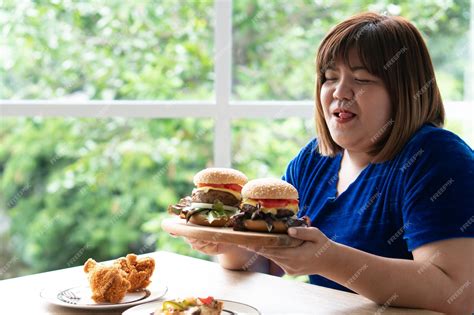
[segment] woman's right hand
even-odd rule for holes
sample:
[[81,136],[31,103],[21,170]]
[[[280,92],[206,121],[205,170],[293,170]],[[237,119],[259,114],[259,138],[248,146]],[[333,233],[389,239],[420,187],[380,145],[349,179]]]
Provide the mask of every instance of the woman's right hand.
[[216,242],[202,241],[197,239],[191,238],[184,238],[185,240],[193,249],[205,254],[210,255],[214,255],[225,254],[232,250],[233,249],[237,249],[238,247],[236,245],[220,243]]

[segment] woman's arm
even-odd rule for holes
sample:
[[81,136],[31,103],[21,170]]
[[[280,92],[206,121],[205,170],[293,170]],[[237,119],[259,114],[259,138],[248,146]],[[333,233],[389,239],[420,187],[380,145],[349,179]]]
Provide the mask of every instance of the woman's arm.
[[219,263],[223,268],[233,270],[239,270],[257,272],[278,276],[284,275],[284,271],[277,265],[273,262],[266,258],[252,251],[248,251],[248,250],[231,245],[231,247],[224,253],[217,255]]
[[358,293],[380,304],[385,305],[424,308],[454,314],[471,314],[474,310],[474,274],[473,270],[474,252],[474,239],[465,238],[446,240],[428,244],[417,249],[413,252],[414,260],[392,259],[373,255],[353,248],[338,244],[334,248],[333,256],[330,260],[331,266],[320,273],[321,275],[346,286]]
[[257,253],[240,248],[234,245],[220,244],[224,249],[217,255],[218,261],[223,268],[233,270],[240,270],[260,272],[265,273],[269,273],[269,260],[257,254]]
[[289,275],[318,274],[337,282],[370,299],[382,305],[424,308],[448,313],[461,314],[470,314],[474,309],[474,269],[472,265],[474,258],[474,239],[460,238],[431,243],[420,247],[413,252],[414,260],[394,259],[377,256],[337,243],[329,239],[316,228],[296,228],[297,234],[292,236],[307,241],[297,248],[287,249],[264,249],[252,248],[276,263]]
[[266,258],[261,256],[256,253],[234,245],[214,242],[207,242],[187,238],[189,239],[185,239],[192,247],[194,249],[208,255],[216,255],[219,263],[223,268],[231,270],[241,270],[246,271],[259,272],[278,276],[282,276],[284,272],[280,267]]

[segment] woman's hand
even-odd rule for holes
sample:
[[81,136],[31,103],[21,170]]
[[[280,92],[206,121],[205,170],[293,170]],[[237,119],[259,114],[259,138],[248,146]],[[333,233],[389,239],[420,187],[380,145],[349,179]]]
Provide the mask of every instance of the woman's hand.
[[298,227],[296,228],[290,228],[288,232],[290,236],[304,241],[300,246],[292,248],[274,248],[255,246],[241,246],[273,261],[284,270],[287,275],[302,275],[317,274],[328,267],[334,256],[337,243],[325,236],[319,229],[312,227]]
[[192,238],[184,238],[185,240],[193,249],[205,254],[210,255],[214,255],[225,254],[229,252],[231,249],[238,247],[235,245],[227,244],[215,242],[203,241]]

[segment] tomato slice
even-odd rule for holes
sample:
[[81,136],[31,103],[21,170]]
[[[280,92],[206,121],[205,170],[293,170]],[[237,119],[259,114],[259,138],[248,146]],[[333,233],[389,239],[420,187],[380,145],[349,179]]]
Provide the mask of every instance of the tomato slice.
[[289,204],[298,204],[298,200],[286,199],[259,199],[258,202],[261,203],[263,207],[270,208],[284,207],[288,205]]
[[242,186],[237,184],[199,184],[196,186],[201,187],[211,187],[229,189],[240,193],[242,189]]
[[198,298],[204,305],[208,305],[212,303],[214,299],[212,296],[210,296],[206,298]]

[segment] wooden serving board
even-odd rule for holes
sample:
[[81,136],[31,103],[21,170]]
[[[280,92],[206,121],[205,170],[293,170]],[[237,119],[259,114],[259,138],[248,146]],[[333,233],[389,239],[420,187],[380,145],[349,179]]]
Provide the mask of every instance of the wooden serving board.
[[304,241],[290,237],[286,234],[264,233],[245,231],[246,232],[236,231],[229,227],[211,227],[196,225],[179,218],[163,219],[161,226],[167,232],[175,235],[198,239],[204,241],[217,242],[241,245],[247,245],[267,247],[296,247],[303,243]]

